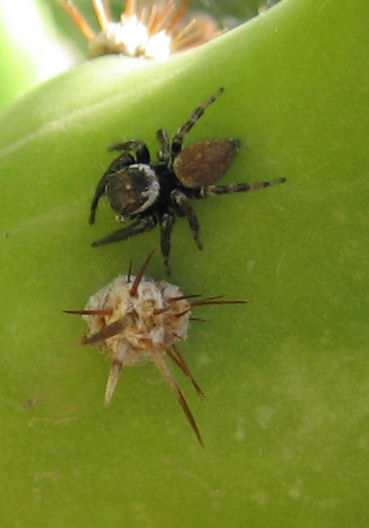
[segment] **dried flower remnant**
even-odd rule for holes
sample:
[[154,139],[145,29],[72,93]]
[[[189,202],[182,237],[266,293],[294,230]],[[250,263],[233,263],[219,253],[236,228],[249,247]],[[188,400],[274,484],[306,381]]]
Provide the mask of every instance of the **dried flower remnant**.
[[125,275],[119,276],[106,286],[90,297],[84,310],[66,310],[67,313],[82,315],[87,324],[88,330],[81,343],[87,345],[97,345],[113,361],[106,387],[104,400],[105,406],[110,403],[120,377],[122,367],[128,365],[137,365],[153,361],[174,393],[199,441],[202,446],[203,441],[197,424],[183,394],[165,360],[168,356],[190,380],[199,396],[203,398],[203,393],[176,345],[187,338],[189,321],[202,319],[192,317],[192,308],[203,305],[243,304],[247,301],[224,301],[221,296],[202,299],[200,295],[184,295],[180,287],[162,280],[156,281],[143,275],[152,257],[153,251],[147,259],[136,276],[132,276],[130,271]]
[[139,2],[135,0],[128,0],[118,22],[113,19],[110,0],[91,0],[101,30],[97,35],[73,2],[69,0],[57,0],[88,40],[90,47],[89,57],[94,57],[107,54],[121,53],[128,56],[159,60],[167,60],[171,54],[197,46],[210,40],[221,33],[218,26],[208,14],[199,14],[196,18],[188,19],[187,12],[192,0],[184,0],[177,5],[175,0]]

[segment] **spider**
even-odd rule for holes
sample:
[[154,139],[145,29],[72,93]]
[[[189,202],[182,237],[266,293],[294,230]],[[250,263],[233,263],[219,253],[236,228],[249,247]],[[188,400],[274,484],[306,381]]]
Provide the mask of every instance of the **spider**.
[[184,139],[209,106],[217,99],[225,88],[219,88],[216,93],[198,107],[170,141],[168,134],[164,129],[158,129],[157,136],[160,146],[156,161],[152,164],[150,153],[145,143],[135,139],[111,145],[108,150],[121,152],[119,156],[112,162],[98,184],[91,205],[89,223],[94,224],[99,201],[105,194],[110,202],[112,208],[117,214],[116,219],[121,222],[135,220],[131,224],[93,243],[94,247],[120,241],[150,230],[159,224],[161,228],[161,249],[166,270],[170,275],[169,258],[171,247],[171,235],[177,217],[186,217],[197,247],[202,249],[199,233],[200,225],[191,201],[213,195],[227,194],[257,189],[284,182],[286,178],[254,183],[241,183],[219,186],[212,185],[226,173],[241,145],[239,139],[209,139],[193,143],[183,149]]

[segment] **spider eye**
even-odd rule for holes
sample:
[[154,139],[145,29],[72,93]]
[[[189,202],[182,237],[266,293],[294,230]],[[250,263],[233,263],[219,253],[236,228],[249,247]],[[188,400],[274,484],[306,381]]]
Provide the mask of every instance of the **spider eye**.
[[112,207],[123,219],[129,219],[149,208],[156,200],[159,194],[160,186],[154,170],[148,165],[144,164],[132,164],[132,165],[114,173],[109,178],[106,189],[106,193],[110,201]]

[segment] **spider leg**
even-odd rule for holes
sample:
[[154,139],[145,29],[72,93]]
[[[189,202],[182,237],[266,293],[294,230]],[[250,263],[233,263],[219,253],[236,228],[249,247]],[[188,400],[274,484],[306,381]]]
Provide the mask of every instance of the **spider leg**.
[[161,249],[164,260],[164,265],[166,269],[168,275],[170,275],[169,256],[171,248],[171,236],[172,232],[175,222],[175,214],[165,213],[161,220]]
[[202,188],[199,197],[202,198],[212,195],[228,194],[240,192],[245,192],[251,190],[263,188],[268,187],[272,185],[283,183],[286,181],[286,178],[279,178],[274,180],[268,181],[257,182],[248,184],[249,183],[242,183],[220,186],[216,186],[212,185]]
[[158,153],[158,161],[168,163],[170,159],[170,143],[168,134],[166,130],[164,129],[159,129],[157,132],[157,137],[160,143],[160,149]]
[[142,218],[137,219],[137,221],[131,225],[127,227],[114,232],[108,236],[92,243],[93,247],[110,244],[111,243],[124,240],[139,234],[150,230],[156,226],[157,220],[152,216],[147,216]]
[[96,212],[99,201],[104,194],[105,192],[107,176],[107,173],[104,173],[104,174],[97,186],[93,199],[91,203],[90,209],[89,224],[91,224],[92,225],[95,221]]
[[109,151],[113,151],[134,152],[136,155],[136,162],[141,163],[150,164],[150,154],[148,149],[145,143],[141,141],[137,140],[132,140],[124,142],[119,142],[112,145],[108,149]]
[[171,147],[172,157],[173,159],[181,151],[184,138],[189,132],[195,124],[202,116],[209,105],[216,101],[219,96],[224,90],[224,88],[219,88],[216,93],[205,101],[202,105],[195,109],[195,110],[188,120],[176,133],[173,138]]
[[171,192],[171,197],[173,204],[180,215],[181,216],[185,216],[193,233],[193,237],[199,250],[202,249],[202,244],[199,237],[199,231],[200,227],[198,219],[192,206],[190,199],[186,196],[179,190],[176,189]]
[[134,160],[130,154],[125,152],[122,154],[112,162],[101,178],[96,188],[94,196],[91,203],[90,210],[89,223],[93,224],[95,221],[96,212],[99,201],[105,192],[107,180],[112,173],[117,171],[128,165],[133,164]]

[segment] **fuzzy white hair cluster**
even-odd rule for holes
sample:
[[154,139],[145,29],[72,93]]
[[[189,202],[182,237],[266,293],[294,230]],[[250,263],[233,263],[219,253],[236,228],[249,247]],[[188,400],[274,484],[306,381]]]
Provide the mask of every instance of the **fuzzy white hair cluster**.
[[105,327],[117,321],[122,321],[122,330],[118,333],[99,343],[99,347],[107,353],[111,359],[120,361],[122,365],[137,365],[153,359],[148,349],[153,347],[164,355],[166,346],[170,346],[179,341],[186,339],[190,314],[190,304],[187,300],[182,298],[183,292],[179,287],[162,280],[158,281],[145,277],[140,282],[136,292],[132,295],[132,286],[136,279],[135,276],[121,275],[89,298],[85,310],[105,310],[112,313],[105,315],[82,315],[88,326],[88,336],[98,333]]

